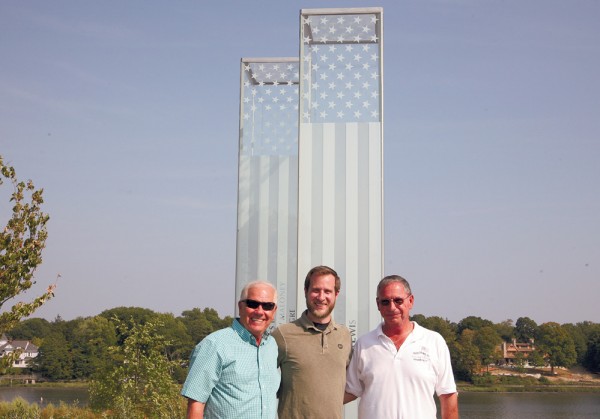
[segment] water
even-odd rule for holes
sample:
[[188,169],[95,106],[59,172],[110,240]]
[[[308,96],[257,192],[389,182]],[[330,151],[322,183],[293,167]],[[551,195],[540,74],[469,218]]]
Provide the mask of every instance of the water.
[[600,419],[600,393],[594,393],[459,393],[459,410],[461,419],[520,419],[524,418],[531,419]]
[[19,396],[30,403],[36,403],[41,407],[51,403],[57,406],[61,401],[71,405],[75,404],[81,407],[87,406],[89,399],[87,388],[66,388],[44,387],[0,387],[0,401],[11,401]]
[[[600,393],[473,393],[463,392],[459,396],[460,419],[596,419],[600,418]],[[21,397],[30,403],[37,403],[42,406],[52,402],[56,406],[62,401],[69,404],[77,403],[80,407],[86,406],[89,400],[87,388],[16,387],[0,387],[0,401],[10,401],[17,397]],[[44,403],[39,403],[42,396]]]

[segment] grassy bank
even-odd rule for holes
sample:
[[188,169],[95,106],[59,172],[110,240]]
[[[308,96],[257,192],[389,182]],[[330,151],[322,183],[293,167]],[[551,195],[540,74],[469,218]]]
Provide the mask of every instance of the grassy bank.
[[490,374],[488,373],[473,377],[473,383],[463,382],[457,382],[459,391],[472,392],[596,392],[600,393],[600,379],[589,376],[581,376],[566,373],[551,375],[546,372],[533,374]]
[[554,384],[548,385],[504,385],[500,384],[494,385],[484,385],[486,386],[463,383],[458,385],[459,392],[512,392],[514,393],[521,392],[589,392],[600,393],[600,386],[580,385],[575,385],[571,384],[567,385],[558,385]]

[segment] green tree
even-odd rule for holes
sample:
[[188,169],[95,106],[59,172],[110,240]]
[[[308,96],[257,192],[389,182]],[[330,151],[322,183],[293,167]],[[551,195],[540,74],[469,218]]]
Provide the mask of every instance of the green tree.
[[519,317],[515,324],[515,337],[518,342],[524,342],[526,343],[531,341],[537,339],[539,331],[539,327],[536,322],[528,317]]
[[104,370],[107,366],[109,361],[109,347],[116,345],[117,341],[115,326],[105,318],[100,316],[97,316],[89,318],[83,319],[74,327],[70,343],[73,362],[73,374],[75,378],[91,378],[96,372]]
[[149,320],[144,324],[135,324],[131,327],[120,320],[114,319],[118,331],[122,336],[127,335],[122,346],[114,346],[110,348],[110,355],[112,363],[98,378],[90,383],[90,404],[95,410],[108,409],[114,411],[117,418],[180,418],[185,416],[185,405],[183,398],[179,396],[179,387],[170,375],[175,364],[166,357],[165,350],[169,343],[157,332],[161,325],[153,320]]
[[544,358],[544,353],[538,348],[535,349],[535,350],[530,353],[527,359],[528,364],[532,366],[538,367],[542,367],[546,365],[546,362]]
[[42,374],[43,376],[52,380],[67,380],[73,378],[73,360],[69,345],[63,334],[58,331],[55,331],[44,338],[43,344],[39,347],[39,355],[33,359],[34,369]]
[[52,326],[48,320],[40,318],[31,318],[22,321],[10,330],[9,334],[12,339],[19,339],[32,341],[36,339],[42,340],[46,336],[52,332]]
[[129,330],[138,325],[143,325],[149,321],[156,318],[157,313],[149,309],[137,307],[117,307],[115,308],[109,309],[102,312],[98,315],[107,319],[112,322],[118,321],[115,325],[119,324],[121,326],[116,328],[117,334],[118,344],[121,345],[129,335]]
[[512,319],[508,319],[494,325],[496,331],[503,341],[507,341],[507,342],[512,340],[514,336],[514,330],[515,330]]
[[503,342],[493,326],[484,326],[475,332],[475,334],[473,342],[479,350],[480,358],[483,366],[484,364],[489,371],[489,364],[498,360],[500,356],[499,345]]
[[172,373],[177,382],[183,383],[187,375],[187,367],[190,355],[195,345],[186,327],[181,318],[176,318],[170,313],[161,314],[156,317],[159,323],[163,325],[158,328],[158,334],[164,337],[169,344],[165,346],[165,353],[170,361],[175,361],[174,368]]
[[478,373],[481,367],[480,360],[481,359],[478,347],[474,343],[475,332],[470,329],[465,329],[460,335],[457,340],[453,342],[449,345],[454,373],[458,378],[469,381],[472,381],[473,375]]
[[[6,226],[0,232],[0,308],[20,294],[30,289],[35,282],[33,278],[36,269],[42,262],[42,253],[47,237],[47,230],[46,225],[50,217],[42,211],[41,206],[43,202],[43,189],[36,189],[32,181],[19,181],[13,167],[4,164],[0,155],[0,185],[7,183],[12,185],[13,190],[9,201],[12,205],[12,213],[6,214],[2,208],[0,215],[8,219]],[[0,315],[0,332],[6,332],[16,325],[21,319],[30,315],[45,302],[53,296],[55,285],[50,285],[43,294],[28,302],[19,301],[14,303],[11,308],[4,310]]]
[[462,333],[465,329],[469,329],[475,331],[485,326],[494,326],[493,322],[489,320],[479,317],[475,316],[468,316],[460,321],[458,324],[458,334]]
[[588,342],[587,350],[584,358],[583,365],[588,369],[593,372],[600,372],[600,330],[592,332],[590,336]]
[[582,325],[582,323],[573,324],[569,323],[570,324],[563,324],[562,327],[571,337],[574,343],[577,356],[576,363],[582,365],[587,351],[588,343],[588,337],[585,332],[585,329]]
[[570,367],[576,362],[577,356],[574,343],[572,338],[564,328],[560,324],[553,322],[549,322],[541,325],[539,331],[538,347],[545,357],[551,367],[551,373],[554,374],[554,367]]
[[451,323],[448,319],[444,319],[438,316],[431,316],[427,318],[423,317],[420,322],[414,319],[418,324],[426,328],[437,332],[441,334],[444,338],[448,344],[456,339],[456,325]]
[[230,326],[233,320],[229,315],[222,319],[221,319],[216,310],[209,308],[202,310],[198,308],[193,308],[195,309],[183,311],[181,318],[189,333],[194,344],[198,343],[208,335],[214,331],[222,329]]

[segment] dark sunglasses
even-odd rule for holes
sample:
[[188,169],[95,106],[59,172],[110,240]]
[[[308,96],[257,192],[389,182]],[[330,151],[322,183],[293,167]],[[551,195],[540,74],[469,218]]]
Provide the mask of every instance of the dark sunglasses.
[[271,311],[276,307],[276,303],[270,302],[262,302],[254,300],[248,299],[244,299],[246,300],[241,300],[241,302],[245,303],[248,308],[252,309],[256,309],[260,306],[262,306],[263,310],[267,311]]
[[408,295],[408,296],[404,298],[384,299],[379,299],[378,302],[383,306],[389,306],[393,300],[394,304],[398,307],[401,306],[404,302],[410,298],[411,294]]

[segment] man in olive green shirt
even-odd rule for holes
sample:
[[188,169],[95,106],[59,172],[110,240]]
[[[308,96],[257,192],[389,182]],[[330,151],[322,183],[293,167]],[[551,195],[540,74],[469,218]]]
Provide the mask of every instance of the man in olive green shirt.
[[281,383],[278,393],[279,400],[278,409],[279,419],[339,419],[343,418],[343,400],[346,381],[346,368],[350,360],[352,348],[350,332],[346,327],[335,323],[331,315],[340,289],[340,278],[334,270],[326,266],[317,266],[309,271],[306,277],[304,286],[307,309],[300,318],[293,322],[279,326],[272,334],[278,346],[278,365],[281,369]]

